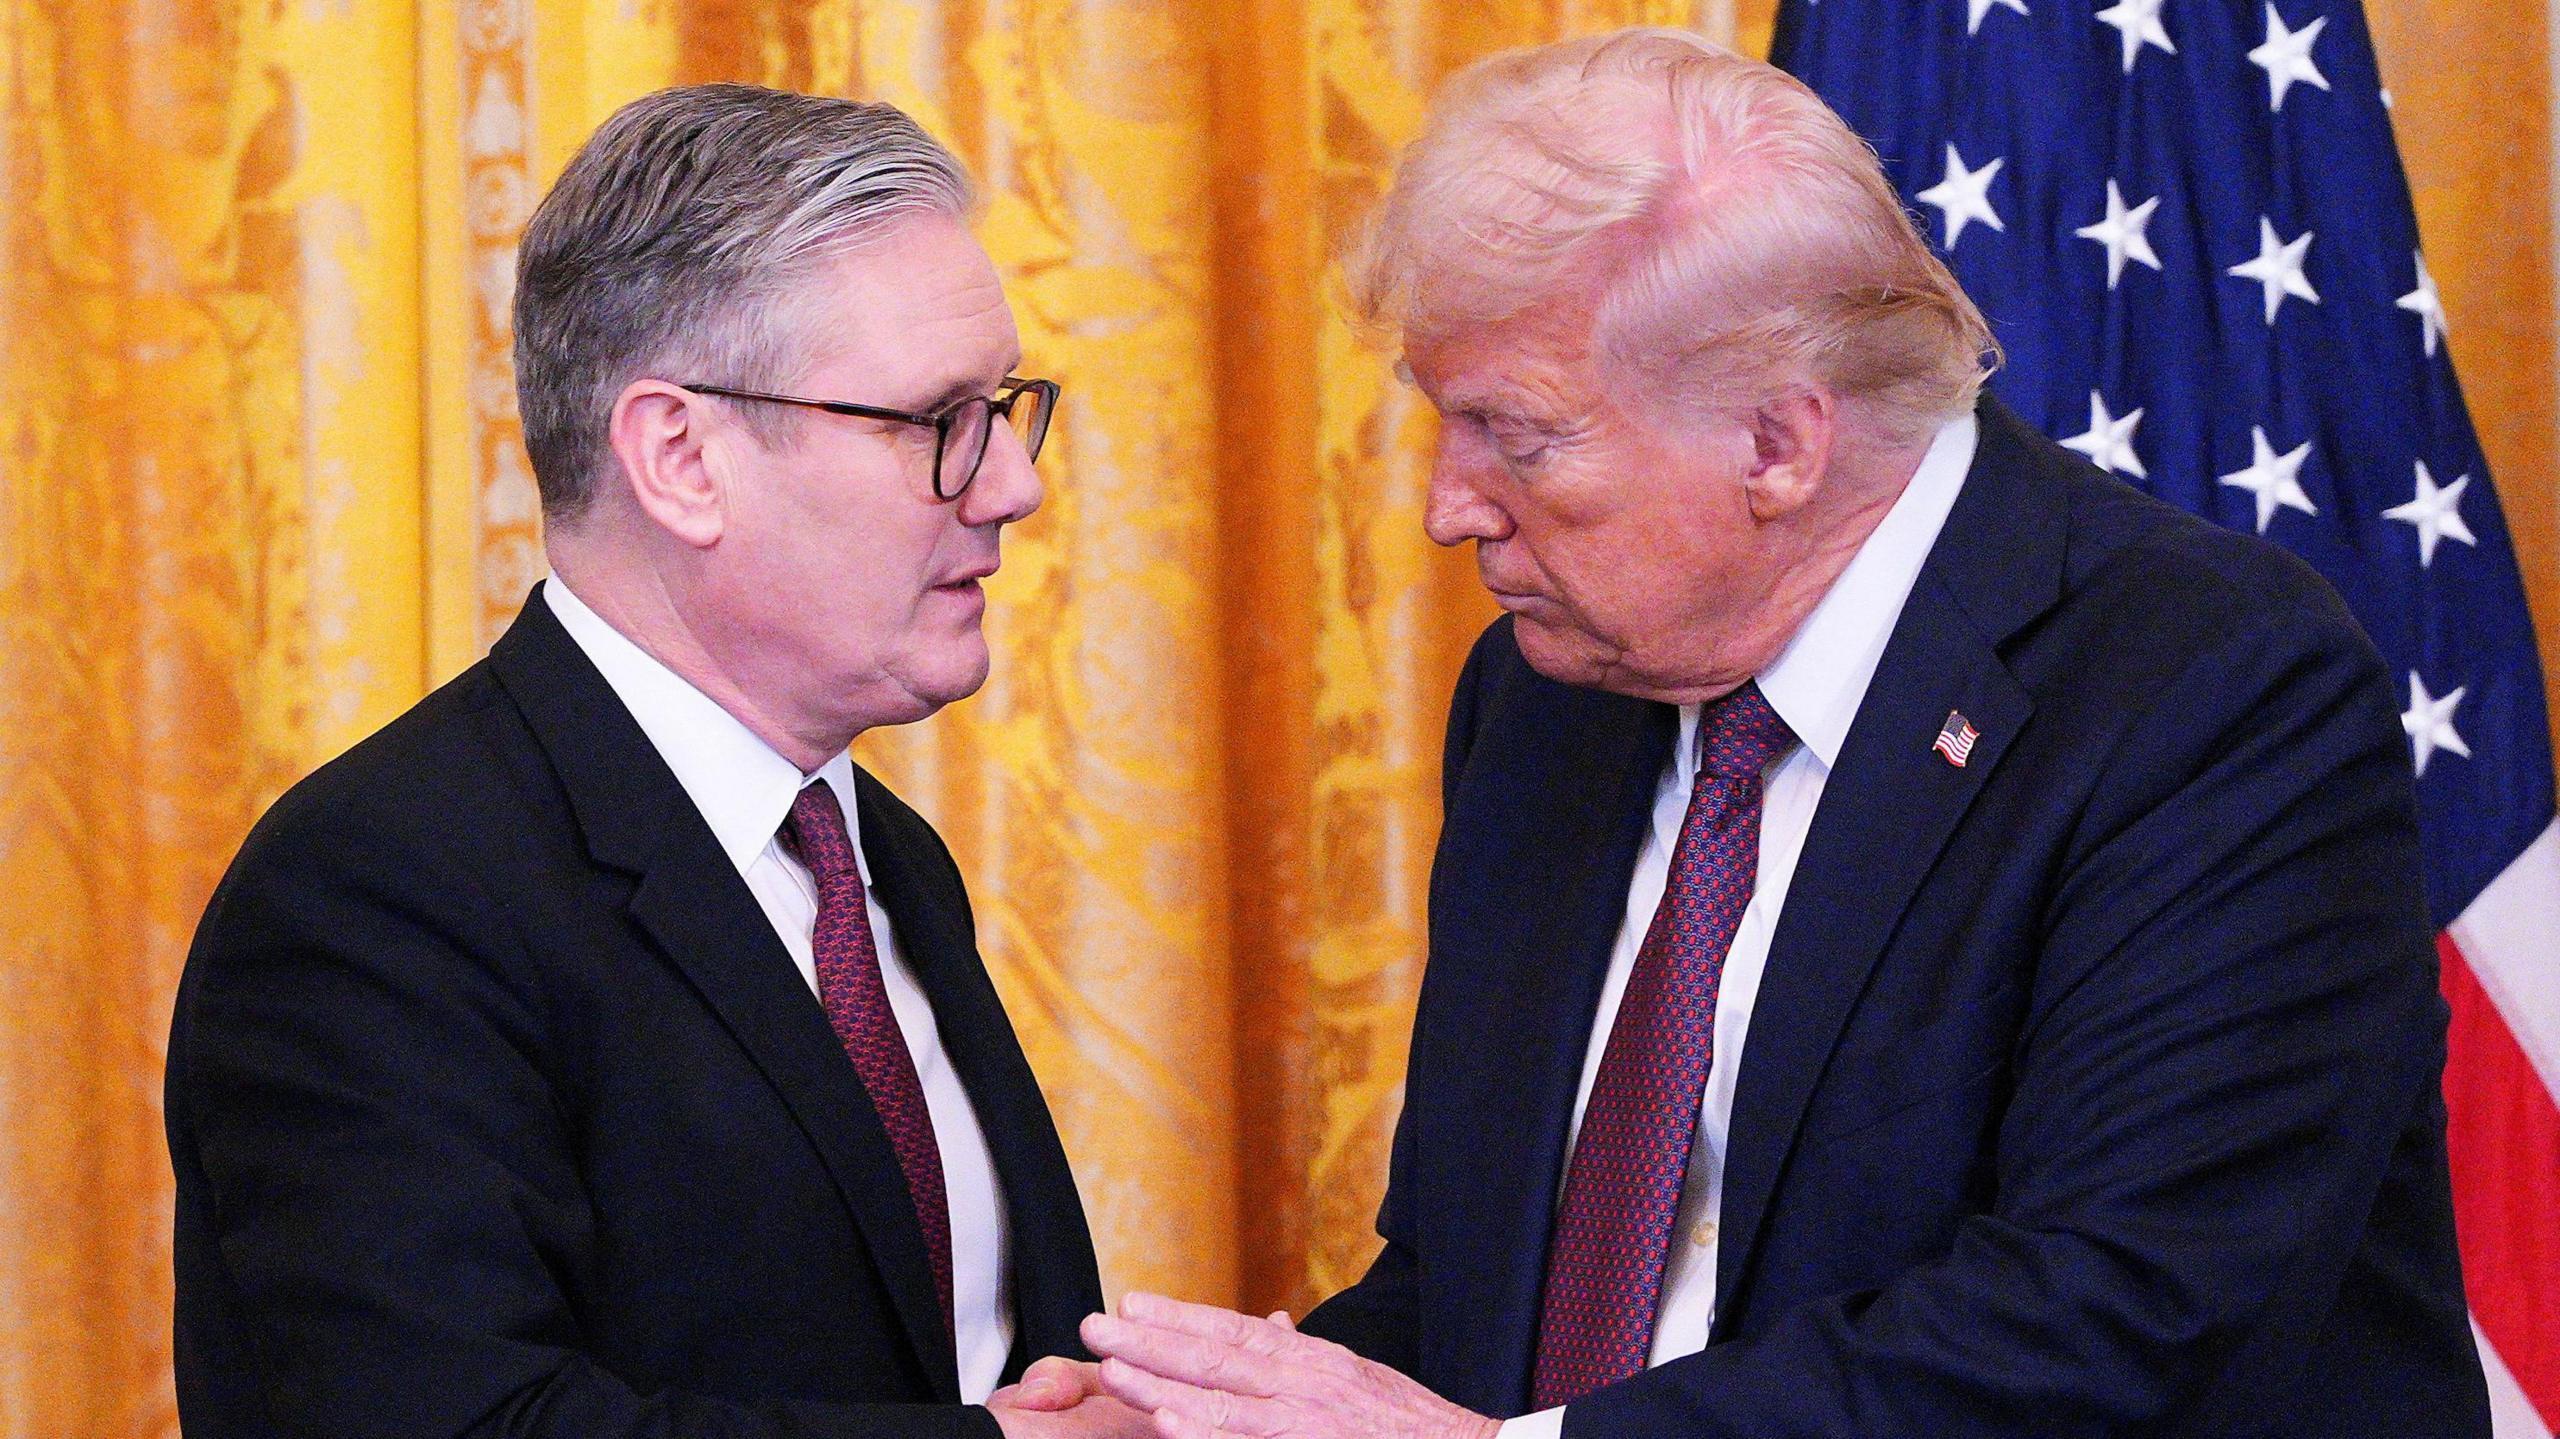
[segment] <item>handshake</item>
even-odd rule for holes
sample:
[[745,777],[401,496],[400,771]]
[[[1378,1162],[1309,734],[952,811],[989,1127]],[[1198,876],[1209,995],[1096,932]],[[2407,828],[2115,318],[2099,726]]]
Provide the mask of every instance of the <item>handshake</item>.
[[1261,1319],[1219,1308],[1134,1292],[1123,1299],[1119,1315],[1092,1314],[1081,1325],[1081,1337],[1100,1363],[1047,1358],[1031,1366],[1020,1382],[990,1395],[989,1405],[1008,1439],[1156,1435],[1166,1439],[1493,1439],[1499,1423],[1448,1402],[1408,1377],[1323,1339],[1300,1333],[1285,1312]]

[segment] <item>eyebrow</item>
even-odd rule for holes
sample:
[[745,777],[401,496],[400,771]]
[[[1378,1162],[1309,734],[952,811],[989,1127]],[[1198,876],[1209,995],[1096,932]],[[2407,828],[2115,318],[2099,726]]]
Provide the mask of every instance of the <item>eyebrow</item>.
[[1562,418],[1532,400],[1529,395],[1513,387],[1498,385],[1488,385],[1442,395],[1438,406],[1444,413],[1469,416],[1486,421],[1506,421],[1543,428],[1562,423]]
[[[966,399],[991,393],[975,376],[955,380],[938,392],[913,408],[918,414],[937,414],[948,407]],[[1001,370],[999,378],[1017,373],[1021,364],[1021,357],[1018,353],[1011,362]]]

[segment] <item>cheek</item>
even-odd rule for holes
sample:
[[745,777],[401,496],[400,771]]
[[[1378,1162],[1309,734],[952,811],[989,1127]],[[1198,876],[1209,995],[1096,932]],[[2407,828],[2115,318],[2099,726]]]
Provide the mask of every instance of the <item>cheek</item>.
[[834,479],[830,490],[803,504],[770,508],[746,535],[754,551],[740,568],[740,582],[755,589],[749,601],[770,615],[778,627],[802,632],[809,647],[841,653],[891,650],[920,613],[946,520],[913,504],[852,505],[846,492],[868,478]]
[[1642,653],[1670,643],[1731,607],[1727,591],[1737,578],[1702,535],[1679,523],[1630,515],[1592,529],[1558,537],[1548,562],[1560,597],[1568,604],[1578,626],[1611,650]]

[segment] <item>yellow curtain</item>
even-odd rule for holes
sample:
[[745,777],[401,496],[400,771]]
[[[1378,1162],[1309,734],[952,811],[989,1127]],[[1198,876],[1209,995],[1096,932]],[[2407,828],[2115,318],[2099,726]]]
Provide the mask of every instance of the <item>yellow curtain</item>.
[[[86,0],[0,0],[0,1029],[0,1439],[123,1439],[176,1433],[168,1376],[168,1184],[157,1103],[169,998],[197,912],[250,821],[285,786],[478,656],[541,571],[539,529],[505,366],[514,238],[550,175],[612,107],[657,85],[723,77],[896,100],[965,154],[991,197],[983,234],[1005,272],[1034,366],[1068,386],[1046,511],[1016,534],[991,597],[996,674],[984,695],[861,747],[949,836],[978,898],[985,949],[1053,1101],[1094,1217],[1108,1284],[1294,1309],[1365,1264],[1422,948],[1420,896],[1437,819],[1437,732],[1454,667],[1487,610],[1464,557],[1434,553],[1418,532],[1428,418],[1341,322],[1329,260],[1447,70],[1493,48],[1633,22],[1682,23],[1763,48],[1773,0]],[[2554,614],[2547,81],[2539,9],[2489,25],[2453,0],[2384,0],[2372,7],[2459,353],[2544,614]]]

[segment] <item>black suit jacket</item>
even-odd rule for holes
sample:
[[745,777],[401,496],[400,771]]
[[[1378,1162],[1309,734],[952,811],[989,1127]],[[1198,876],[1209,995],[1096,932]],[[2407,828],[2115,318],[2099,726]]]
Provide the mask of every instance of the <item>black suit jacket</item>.
[[[959,1405],[954,1351],[895,1154],[861,1082],[763,912],[631,715],[537,596],[485,661],[289,792],[258,824],[209,904],[179,990],[165,1106],[176,1177],[176,1371],[189,1439],[677,1438],[996,1434],[988,1412]],[[931,827],[865,774],[854,803],[875,884],[991,1144],[1009,1217],[1018,1339],[1013,1363],[1077,1349],[1074,1325],[1101,1302],[1090,1237],[1057,1133],[978,955],[962,878]]]
[[[2179,514],[2092,470],[1986,401],[1976,462],[1906,605],[1828,781],[1777,926],[1741,1062],[1726,1159],[1711,1345],[1567,1407],[1567,1436],[2480,1436],[2489,1431],[2453,1242],[2439,1083],[2444,1023],[2421,892],[2409,760],[2388,675],[2330,590],[2280,550]],[[1564,1133],[1640,834],[1677,725],[1673,708],[1552,683],[1527,668],[1504,620],[1485,634],[1462,676],[1450,722],[1428,959],[1375,1267],[1305,1323],[1483,1413],[1524,1411]],[[1930,748],[1951,710],[1982,734],[1963,768]]]

